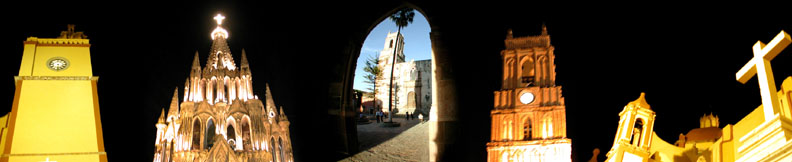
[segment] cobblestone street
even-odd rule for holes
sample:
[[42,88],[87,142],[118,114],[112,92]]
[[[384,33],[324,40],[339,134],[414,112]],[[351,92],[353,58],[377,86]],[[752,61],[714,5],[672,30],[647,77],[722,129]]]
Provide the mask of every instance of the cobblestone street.
[[422,123],[418,120],[405,120],[404,117],[394,117],[392,121],[401,123],[401,127],[389,128],[379,126],[383,123],[378,123],[373,119],[371,123],[358,125],[358,135],[361,152],[340,161],[344,162],[379,162],[383,161],[416,162],[428,161],[428,136],[427,131],[428,127],[428,123]]

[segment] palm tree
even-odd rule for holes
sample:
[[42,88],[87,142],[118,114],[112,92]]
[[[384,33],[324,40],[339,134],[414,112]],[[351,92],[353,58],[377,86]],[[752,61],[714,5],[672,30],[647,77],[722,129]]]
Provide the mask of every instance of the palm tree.
[[396,58],[397,54],[395,50],[399,48],[399,42],[400,30],[405,27],[409,25],[413,20],[415,14],[414,9],[410,8],[404,8],[397,11],[389,17],[396,25],[398,28],[396,38],[396,47],[394,48],[392,65],[390,73],[389,100],[388,105],[389,103],[389,122],[393,123],[392,122],[392,118],[393,114],[392,113],[393,107],[392,103],[393,97],[393,76]]

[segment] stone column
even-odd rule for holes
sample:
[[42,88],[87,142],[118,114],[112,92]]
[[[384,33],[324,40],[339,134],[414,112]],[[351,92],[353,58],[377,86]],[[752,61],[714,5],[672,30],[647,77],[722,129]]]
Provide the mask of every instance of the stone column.
[[457,106],[456,85],[451,67],[450,55],[446,51],[440,38],[440,33],[436,31],[431,31],[430,36],[432,44],[432,88],[433,99],[431,108],[429,114],[429,153],[429,161],[433,162],[438,161],[444,161],[444,154],[449,146],[453,145],[455,133],[458,127],[457,116]]

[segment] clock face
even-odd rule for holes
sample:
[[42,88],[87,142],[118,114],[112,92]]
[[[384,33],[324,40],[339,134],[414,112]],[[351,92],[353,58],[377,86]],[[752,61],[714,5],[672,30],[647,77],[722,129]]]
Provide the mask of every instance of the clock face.
[[521,94],[519,99],[521,103],[526,104],[532,103],[534,101],[535,97],[532,93],[528,92],[526,93]]
[[59,57],[55,57],[48,60],[47,63],[48,68],[52,70],[57,71],[65,70],[69,66],[69,62],[65,58]]
[[269,112],[269,117],[274,117],[275,115],[276,114],[272,111]]

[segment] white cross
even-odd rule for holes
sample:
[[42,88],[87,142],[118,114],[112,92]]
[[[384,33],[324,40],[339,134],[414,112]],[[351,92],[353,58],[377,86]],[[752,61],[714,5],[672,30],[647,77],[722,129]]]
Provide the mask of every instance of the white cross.
[[50,161],[48,157],[47,156],[46,161],[40,161],[43,162],[58,162],[56,161]]
[[770,120],[774,116],[776,112],[780,112],[776,88],[772,71],[769,61],[776,57],[783,49],[789,45],[792,40],[788,34],[782,30],[781,32],[766,45],[759,41],[753,46],[753,51],[754,57],[736,73],[736,78],[739,82],[744,84],[755,75],[757,75],[758,81],[760,88],[760,93],[762,97],[762,105],[764,109],[764,114],[765,120]]
[[226,18],[220,14],[218,14],[218,15],[213,18],[217,21],[218,26],[219,25],[221,25],[223,20]]

